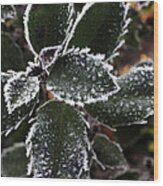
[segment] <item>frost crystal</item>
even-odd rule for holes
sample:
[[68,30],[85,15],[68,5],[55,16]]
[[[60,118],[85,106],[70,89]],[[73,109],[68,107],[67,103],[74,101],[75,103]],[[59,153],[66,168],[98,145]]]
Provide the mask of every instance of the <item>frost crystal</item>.
[[118,56],[119,56],[119,54],[118,50],[125,44],[125,40],[124,37],[128,32],[128,25],[130,24],[131,20],[131,19],[132,18],[128,17],[128,13],[130,5],[130,3],[122,2],[121,7],[123,7],[123,17],[121,23],[121,27],[119,35],[117,38],[116,45],[115,47],[106,60],[106,62],[114,63],[113,62],[114,58]]
[[150,116],[153,115],[154,103],[153,96],[154,92],[153,85],[153,76],[154,78],[153,71],[153,62],[145,62],[137,65],[130,69],[129,73],[119,77],[117,80],[117,82],[120,87],[120,91],[114,95],[110,97],[109,97],[108,101],[103,102],[98,102],[94,104],[88,105],[86,105],[86,110],[93,116],[98,120],[113,127],[126,125],[137,124],[142,124],[146,123],[145,119]]
[[[106,130],[105,125],[111,128],[135,124],[143,124],[147,123],[147,118],[153,114],[154,110],[154,77],[153,62],[149,61],[140,63],[131,68],[127,74],[117,77],[112,74],[113,66],[108,63],[112,63],[114,58],[119,55],[119,50],[125,43],[124,35],[128,33],[128,26],[132,19],[128,17],[128,11],[131,3],[120,2],[116,3],[85,3],[82,7],[81,11],[77,11],[78,7],[71,3],[61,4],[27,5],[24,16],[24,30],[25,36],[29,49],[34,55],[34,62],[29,62],[25,72],[21,72],[8,71],[9,67],[14,70],[17,63],[19,62],[19,70],[25,69],[26,64],[23,60],[23,54],[20,49],[7,35],[3,34],[4,52],[2,70],[6,72],[1,74],[2,92],[1,96],[2,112],[2,135],[8,136],[13,130],[17,130],[21,124],[29,123],[32,126],[26,140],[26,144],[22,143],[17,144],[4,150],[2,154],[3,162],[7,168],[11,166],[12,174],[3,169],[3,174],[7,176],[11,176],[15,175],[17,167],[20,168],[20,173],[25,172],[27,157],[31,157],[28,166],[28,175],[36,177],[53,178],[87,178],[91,165],[95,163],[99,165],[111,179],[126,172],[129,168],[120,145],[110,140],[105,136],[98,133]],[[9,19],[16,18],[16,10],[14,6],[2,6],[2,23]],[[46,95],[50,101],[44,102],[36,111],[36,106],[44,100],[37,94]],[[14,54],[19,53],[19,60],[13,60],[13,54],[7,55],[14,48]],[[141,9],[149,5],[149,2],[138,4],[138,9]],[[23,161],[18,167],[16,164],[19,159]],[[98,124],[100,124],[98,132],[95,131]],[[26,157],[24,157],[24,147],[26,147]],[[16,152],[14,156],[11,153]]]
[[92,7],[94,3],[86,3],[83,7],[81,13],[77,15],[77,17],[70,31],[67,35],[64,42],[63,41],[64,47],[63,54],[65,54],[67,52],[68,46],[72,38],[74,37],[75,31],[78,25],[88,10]]
[[29,102],[34,99],[39,91],[39,82],[38,77],[32,77],[28,76],[25,72],[19,72],[15,74],[14,74],[12,78],[8,79],[8,80],[4,87],[4,92],[5,100],[7,104],[8,113],[10,114],[17,108],[23,105],[23,104],[27,104]]
[[[46,47],[58,45],[62,45],[66,37],[69,33],[73,24],[75,16],[74,7],[73,3],[62,4],[42,5],[28,5],[25,12],[24,18],[25,36],[31,51],[32,51],[36,58],[37,56],[38,58],[38,54],[41,50],[41,49]],[[41,40],[40,38],[41,35]]]
[[85,124],[78,114],[72,107],[65,104],[61,102],[56,102],[52,101],[54,102],[49,102],[40,108],[37,114],[35,123],[32,127],[28,137],[26,141],[27,147],[27,155],[30,155],[30,161],[28,173],[30,174],[30,171],[33,171],[34,177],[69,178],[79,178],[82,173],[88,170],[88,166],[89,160],[88,151],[90,147],[88,140],[86,126]]
[[1,73],[1,83],[2,89],[1,100],[1,104],[2,108],[1,113],[2,117],[1,118],[1,127],[2,135],[5,134],[5,136],[9,135],[13,130],[17,130],[20,125],[25,121],[32,112],[35,104],[35,100],[34,100],[30,102],[26,105],[24,104],[20,107],[16,108],[11,114],[8,114],[7,108],[6,106],[5,99],[3,94],[3,90],[4,86],[10,78],[13,78],[17,73],[11,71],[7,73]]
[[81,103],[90,103],[94,102],[98,100],[105,100],[111,95],[118,91],[118,86],[117,86],[115,78],[110,72],[112,70],[112,66],[107,64],[103,62],[104,56],[100,54],[94,55],[90,54],[88,48],[80,50],[79,47],[75,49],[71,49],[65,56],[59,58],[56,62],[51,72],[48,82],[48,88],[53,92],[55,97],[65,100],[69,100],[69,102],[73,102],[81,105]]
[[93,53],[101,53],[106,54],[106,58],[105,60],[111,62],[109,61],[114,59],[112,58],[118,55],[118,49],[125,43],[124,38],[123,36],[128,32],[127,27],[130,21],[128,17],[128,15],[129,3],[115,2],[113,3],[86,3],[81,12],[78,16],[66,41],[64,52],[66,52],[68,47],[78,46],[81,48],[89,47]]

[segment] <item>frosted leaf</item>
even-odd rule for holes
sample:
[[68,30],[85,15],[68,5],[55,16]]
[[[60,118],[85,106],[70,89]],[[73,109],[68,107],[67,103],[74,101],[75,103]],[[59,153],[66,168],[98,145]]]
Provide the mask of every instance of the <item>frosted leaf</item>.
[[8,114],[8,112],[5,101],[3,90],[4,86],[10,78],[13,78],[14,74],[13,75],[14,71],[13,73],[1,73],[1,134],[6,136],[12,132],[13,130],[17,130],[22,123],[28,118],[29,118],[32,113],[35,103],[36,99],[35,98],[32,102],[31,100],[27,105],[24,104],[20,107],[15,109],[12,113],[13,114]]
[[27,155],[30,155],[30,162],[28,166],[28,174],[33,173],[34,177],[64,178],[80,178],[83,172],[88,171],[89,157],[88,151],[90,147],[87,136],[87,129],[85,124],[82,118],[80,117],[78,112],[74,110],[71,106],[67,105],[62,102],[52,101],[47,103],[39,109],[36,115],[35,121],[33,125],[26,141],[27,147]]
[[142,124],[146,123],[145,119],[151,115],[153,115],[154,103],[153,97],[154,93],[154,89],[153,80],[154,77],[153,72],[153,63],[151,62],[143,62],[131,68],[129,72],[127,74],[120,76],[117,80],[117,82],[120,87],[121,88],[119,92],[109,98],[108,101],[104,102],[98,102],[93,104],[87,105],[85,107],[88,112],[94,117],[98,120],[104,123],[113,127],[124,126],[122,125],[138,124]]
[[96,135],[94,139],[93,144],[92,146],[96,156],[97,160],[103,165],[104,169],[109,168],[120,168],[120,167],[124,169],[125,170],[127,170],[127,162],[124,156],[121,148],[119,144],[108,139],[106,136],[98,134],[99,135]]
[[7,34],[1,33],[1,71],[6,72],[7,70],[11,70],[11,69],[16,71],[21,70],[25,70],[26,66],[26,64],[23,60],[23,55],[21,50],[19,46],[16,44],[14,42]]
[[19,72],[15,74],[14,74],[12,78],[8,79],[6,84],[4,86],[4,91],[5,101],[7,105],[8,113],[10,114],[17,108],[23,105],[28,103],[35,98],[39,91],[39,82],[38,77],[34,76],[33,77],[28,75],[26,72]]
[[28,160],[25,154],[25,144],[23,143],[15,143],[13,146],[3,149],[1,157],[1,171],[2,177],[26,177],[26,171],[27,167],[26,166],[28,162]]
[[13,114],[8,114],[6,106],[3,99],[1,106],[2,110],[1,125],[1,130],[2,130],[1,134],[7,136],[13,131],[18,129],[23,123],[23,122],[28,120],[30,117],[32,115],[35,104],[34,100],[26,105],[22,105],[21,107],[15,109],[12,113]]
[[12,5],[1,5],[1,22],[5,22],[6,20],[13,19],[15,18],[17,14],[16,11],[15,7]]
[[[92,162],[91,169],[91,178],[102,179],[114,179],[123,174],[126,173],[129,168],[126,160],[124,156],[121,148],[119,144],[110,140],[105,136],[100,134],[99,134],[97,135],[96,135],[94,140],[92,146],[94,150],[94,158]],[[104,176],[101,178],[100,174]]]
[[110,73],[113,67],[103,62],[104,56],[99,54],[93,55],[89,53],[90,50],[86,48],[81,50],[77,48],[70,50],[68,54],[64,56],[59,58],[56,62],[52,70],[48,80],[48,88],[54,93],[55,97],[66,100],[68,100],[73,103],[90,103],[95,101],[99,99],[107,99],[107,97],[118,91],[118,87],[115,81],[115,77]]
[[13,73],[11,72],[12,73],[1,72],[1,86],[2,84],[1,89],[7,82],[7,80],[13,77],[13,75],[14,71]]
[[72,25],[74,18],[74,8],[72,3],[66,4],[61,3],[63,4],[52,4],[32,5],[28,5],[25,13],[24,20],[25,32],[25,36],[29,46],[30,46],[31,51],[36,55],[42,48],[57,45],[61,45],[64,40]]
[[69,33],[67,35],[63,43],[64,44],[64,48],[63,53],[64,54],[66,53],[69,46],[70,41],[71,41],[74,36],[76,29],[78,25],[83,18],[86,13],[94,3],[90,2],[86,3],[81,5],[81,3],[79,8],[78,5],[80,4],[74,4],[74,8],[76,13],[76,18]]
[[154,77],[153,62],[148,61],[146,62],[142,62],[138,64],[131,68],[129,72],[126,74],[121,76],[117,79],[117,83],[118,83],[121,88],[122,86],[121,94],[123,94],[125,98],[126,97],[125,94],[127,93],[131,95],[135,95],[137,97],[141,97],[150,96],[150,98],[153,96],[154,92]]
[[74,33],[73,37],[69,45],[69,47],[76,46],[83,48],[87,47],[91,48],[91,51],[95,53],[102,53],[106,54],[107,59],[108,58],[115,53],[122,43],[122,38],[127,32],[128,19],[127,14],[128,10],[128,6],[121,2],[109,2],[107,3],[94,3],[84,15],[78,24],[78,25],[75,30]]

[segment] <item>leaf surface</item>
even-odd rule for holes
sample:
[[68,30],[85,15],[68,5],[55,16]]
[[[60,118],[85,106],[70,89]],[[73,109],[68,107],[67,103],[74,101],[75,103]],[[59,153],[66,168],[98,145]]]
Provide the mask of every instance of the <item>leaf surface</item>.
[[89,49],[81,49],[78,48],[70,50],[68,54],[64,56],[59,58],[56,62],[52,70],[48,81],[48,85],[49,89],[53,92],[55,97],[77,103],[90,103],[95,101],[99,99],[105,99],[109,96],[118,91],[118,87],[115,81],[115,77],[109,72],[112,70],[112,66],[107,64],[103,62],[104,56],[99,54],[97,55],[93,55],[89,53]]
[[127,8],[123,3],[117,2],[113,2],[111,3],[94,3],[92,7],[86,12],[81,20],[78,24],[76,28],[72,39],[69,45],[70,47],[74,46],[78,46],[82,48],[89,47],[93,53],[101,53],[106,54],[106,58],[113,54],[114,49],[117,47],[121,44],[121,36],[126,32],[125,30],[127,26],[126,22],[127,18]]
[[17,108],[25,104],[27,105],[31,100],[35,99],[39,91],[39,81],[37,76],[30,76],[25,72],[19,72],[14,74],[13,73],[13,77],[7,80],[7,82],[4,87],[4,92],[5,100],[7,105],[8,113],[10,114]]
[[21,50],[19,46],[15,44],[13,40],[7,35],[3,33],[1,33],[1,65],[1,71],[6,72],[7,70],[11,70],[11,69],[16,71],[19,70],[24,70],[26,68],[26,64],[23,60],[23,55]]
[[120,91],[113,96],[109,97],[108,101],[103,101],[90,104],[85,107],[88,112],[94,117],[105,124],[109,125],[113,127],[117,127],[122,126],[134,124],[141,124],[146,123],[145,119],[151,115],[153,115],[154,103],[153,97],[154,93],[154,88],[153,62],[143,62],[131,68],[128,73],[121,76],[117,79],[117,82],[120,87]]
[[52,4],[46,5],[48,4],[36,5],[28,5],[27,9],[26,10],[24,21],[25,31],[26,38],[29,45],[34,53],[39,53],[42,48],[62,44],[71,26],[73,19],[74,8],[72,3],[68,4]]
[[121,148],[119,144],[108,139],[106,136],[98,134],[99,135],[96,135],[94,140],[93,142],[93,146],[92,146],[94,150],[98,160],[100,161],[105,168],[109,168],[114,167],[112,168],[119,167],[123,167],[127,166],[127,164],[126,159],[125,159]]
[[15,110],[10,114],[9,115],[8,110],[5,102],[4,91],[3,92],[4,86],[10,78],[13,78],[13,74],[7,73],[2,73],[1,76],[1,117],[2,115],[1,122],[1,131],[2,135],[5,134],[5,136],[6,136],[12,132],[13,130],[17,130],[18,127],[28,118],[29,118],[33,111],[36,100],[37,99],[35,99],[31,101],[27,104],[24,104],[20,106],[22,107],[15,108]]
[[26,177],[26,173],[27,165],[28,160],[25,154],[25,144],[23,143],[15,143],[13,146],[3,149],[1,157],[2,159],[2,176],[5,177]]
[[30,156],[30,162],[28,170],[29,175],[32,171],[35,178],[36,177],[62,178],[81,178],[82,174],[88,171],[89,157],[88,150],[89,152],[89,144],[87,134],[87,128],[83,120],[77,111],[76,111],[70,106],[62,102],[52,101],[48,102],[38,110],[37,114],[36,119],[33,125],[26,141],[28,146],[27,152]]

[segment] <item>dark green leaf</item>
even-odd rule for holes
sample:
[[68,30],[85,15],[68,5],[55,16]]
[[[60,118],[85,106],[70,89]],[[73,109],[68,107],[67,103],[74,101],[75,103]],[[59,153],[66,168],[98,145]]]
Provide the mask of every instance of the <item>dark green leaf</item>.
[[124,167],[125,171],[127,168],[127,164],[126,160],[123,155],[121,147],[116,143],[110,140],[105,136],[103,135],[98,135],[100,134],[96,135],[94,140],[93,143],[93,148],[95,153],[97,157],[97,160],[101,162],[104,167],[106,168]]
[[23,60],[23,57],[22,52],[18,45],[16,45],[8,35],[2,33],[1,36],[1,67],[1,71],[6,72],[7,70],[11,70],[11,69],[16,71],[20,70],[24,70],[26,68],[26,64]]
[[120,36],[124,33],[125,29],[124,25],[126,24],[126,15],[127,11],[126,6],[122,3],[113,2],[111,3],[96,3],[88,10],[87,10],[85,14],[79,23],[75,31],[73,38],[70,43],[70,47],[74,45],[83,48],[87,47],[91,48],[91,51],[95,53],[103,53],[107,55],[107,57],[108,57],[113,54],[114,49],[119,45],[121,41]]
[[108,101],[104,102],[98,102],[88,105],[86,105],[86,110],[93,116],[98,120],[104,123],[113,127],[114,127],[133,124],[138,124],[145,123],[144,118],[145,120],[148,116],[153,115],[153,109],[154,105],[153,100],[154,89],[153,84],[154,84],[153,79],[153,63],[151,62],[143,62],[131,68],[129,72],[127,74],[120,76],[117,80],[117,82],[120,87],[121,88],[119,92],[110,97],[109,97]]
[[28,146],[27,150],[27,154],[30,154],[31,160],[29,165],[28,174],[32,171],[35,177],[65,178],[80,178],[83,172],[88,171],[89,157],[88,151],[89,149],[89,144],[87,134],[87,129],[85,124],[79,113],[70,106],[62,102],[52,101],[48,102],[38,110],[35,123],[32,127],[26,142],[27,142]]
[[76,48],[78,49],[72,49],[68,54],[64,56],[59,58],[56,62],[51,72],[48,83],[49,88],[51,89],[55,96],[63,99],[75,102],[89,103],[97,100],[98,99],[106,99],[110,95],[116,92],[118,89],[113,76],[110,72],[112,68],[112,66],[105,63],[103,61],[104,56],[99,54],[95,55],[89,54],[89,49],[82,49]]
[[17,130],[11,132],[10,135],[7,136],[7,137],[3,135],[1,137],[1,147],[2,151],[1,149],[2,152],[4,148],[7,148],[11,146],[15,143],[19,143],[25,141],[27,135],[31,126],[31,125],[28,124],[27,121],[24,121]]
[[7,136],[10,132],[17,129],[32,113],[35,103],[36,100],[31,101],[27,104],[24,104],[20,107],[15,109],[12,113],[13,114],[8,114],[8,112],[5,101],[3,90],[4,85],[6,84],[8,79],[13,78],[13,74],[8,74],[4,73],[2,74],[1,75],[1,117],[1,132]]
[[20,107],[24,104],[28,104],[31,100],[35,99],[39,91],[39,82],[38,77],[34,76],[29,76],[27,72],[19,72],[13,74],[12,78],[8,79],[7,82],[4,87],[4,94],[8,112],[10,115],[16,108]]
[[72,21],[73,13],[73,6],[70,2],[70,4],[52,4],[46,5],[48,4],[36,5],[28,5],[25,15],[26,15],[24,20],[25,26],[25,32],[28,43],[28,44],[33,46],[34,50],[32,49],[30,50],[36,51],[38,54],[42,48],[62,44],[62,43],[66,36],[70,28],[70,22]]
[[25,154],[25,147],[24,143],[16,143],[12,146],[7,148],[2,151],[1,159],[2,163],[2,170],[1,175],[4,177],[26,177],[27,168],[27,164],[28,160]]
[[83,7],[85,4],[86,3],[75,3],[74,6],[76,12],[81,12]]

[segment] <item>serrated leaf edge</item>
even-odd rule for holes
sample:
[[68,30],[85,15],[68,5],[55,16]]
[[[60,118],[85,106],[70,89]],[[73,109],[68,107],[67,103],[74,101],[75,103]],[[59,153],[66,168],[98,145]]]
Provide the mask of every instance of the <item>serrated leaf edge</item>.
[[93,2],[90,2],[86,3],[83,7],[81,12],[79,13],[78,14],[78,15],[71,29],[71,30],[65,39],[63,43],[64,47],[63,51],[63,55],[67,52],[68,46],[70,42],[74,35],[76,29],[78,25],[82,19],[83,17],[86,13],[92,6],[94,4]]
[[105,61],[105,62],[113,64],[111,63],[113,63],[115,58],[121,54],[118,52],[121,47],[125,44],[125,39],[122,38],[128,33],[128,29],[127,28],[130,23],[133,20],[129,17],[128,16],[128,12],[130,8],[130,3],[128,2],[121,2],[121,3],[124,8],[123,24],[122,27],[121,32],[117,40],[117,44],[115,48],[113,49],[112,54],[108,57],[107,58]]

